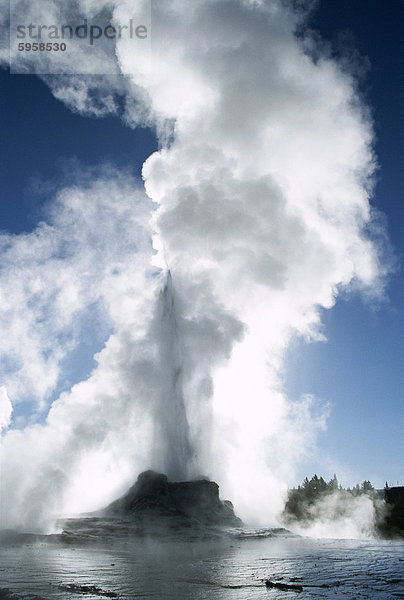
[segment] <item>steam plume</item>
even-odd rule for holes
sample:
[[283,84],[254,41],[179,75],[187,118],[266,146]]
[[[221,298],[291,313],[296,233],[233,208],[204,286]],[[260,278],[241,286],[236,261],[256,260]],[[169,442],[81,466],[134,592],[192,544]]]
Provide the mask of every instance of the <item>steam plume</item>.
[[[66,275],[61,290],[51,272],[46,285],[58,293],[77,285],[69,297],[76,300],[67,318],[58,311],[52,295],[40,318],[33,308],[29,328],[18,318],[30,301],[31,289],[20,290],[15,318],[30,343],[30,370],[23,346],[11,349],[21,362],[18,378],[11,373],[4,379],[13,402],[29,391],[45,403],[58,383],[65,354],[56,342],[59,331],[75,332],[70,352],[79,344],[88,301],[97,304],[112,330],[90,377],[63,394],[51,406],[46,424],[8,431],[3,438],[3,467],[13,507],[3,517],[12,523],[18,522],[30,497],[29,523],[50,508],[72,510],[97,508],[121,492],[139,470],[153,466],[177,478],[204,473],[218,480],[244,518],[275,519],[289,480],[299,459],[313,448],[317,430],[325,427],[326,412],[310,396],[293,405],[282,392],[282,366],[285,351],[294,335],[320,340],[320,309],[332,307],[340,290],[353,285],[378,291],[383,272],[375,245],[366,233],[373,216],[369,203],[374,167],[370,115],[358,98],[354,78],[321,52],[309,34],[296,35],[305,18],[280,1],[218,0],[156,0],[153,4],[153,39],[151,60],[147,67],[139,62],[126,39],[117,40],[115,65],[125,75],[120,78],[46,77],[52,92],[72,109],[94,115],[120,112],[118,98],[124,97],[123,119],[131,126],[145,123],[157,129],[162,146],[142,167],[147,198],[123,172],[111,176],[120,201],[112,203],[99,191],[107,217],[100,222],[92,212],[84,222],[74,218],[76,235],[89,241],[65,259],[60,248],[55,259]],[[80,214],[83,188],[79,185],[61,193],[66,202],[56,204],[54,222],[33,232],[37,251],[29,256],[23,252],[24,238],[6,236],[3,251],[14,259],[3,278],[11,290],[10,277],[36,268],[40,282],[49,271],[49,249],[38,258],[51,239],[70,240],[64,210]],[[47,360],[42,345],[50,330],[57,350],[51,353],[52,374],[39,386],[31,369],[46,373]],[[134,16],[133,1],[112,2],[114,22],[121,25]],[[91,236],[97,220],[96,250],[106,230],[113,246],[99,264]],[[82,14],[94,14],[93,2],[80,0]],[[68,16],[64,4],[55,0],[48,4]],[[127,233],[131,223],[136,225],[124,243],[119,227]],[[81,283],[86,276],[91,283],[90,296]],[[132,192],[139,198],[137,206],[129,207]],[[103,189],[99,174],[92,186]],[[143,218],[153,210],[151,225]],[[93,207],[101,200],[94,194]]]

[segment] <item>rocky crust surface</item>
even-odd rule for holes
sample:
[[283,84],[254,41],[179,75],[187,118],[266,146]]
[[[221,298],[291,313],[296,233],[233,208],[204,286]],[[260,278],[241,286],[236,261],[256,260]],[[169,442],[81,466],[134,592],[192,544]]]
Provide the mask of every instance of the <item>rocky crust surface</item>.
[[242,521],[235,515],[232,503],[228,501],[221,501],[219,497],[219,486],[215,482],[204,479],[192,481],[170,482],[166,475],[149,470],[140,474],[136,482],[125,495],[112,503],[103,512],[104,516],[124,515],[131,515],[144,521],[151,521],[172,519],[185,526],[198,525],[237,527],[242,526]]

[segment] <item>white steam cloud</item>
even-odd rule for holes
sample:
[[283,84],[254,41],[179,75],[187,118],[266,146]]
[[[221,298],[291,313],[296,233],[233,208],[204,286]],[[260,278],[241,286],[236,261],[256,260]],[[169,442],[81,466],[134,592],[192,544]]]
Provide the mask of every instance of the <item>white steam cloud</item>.
[[342,490],[326,495],[313,504],[308,510],[309,521],[302,523],[293,523],[293,531],[301,535],[319,538],[358,539],[369,539],[375,535],[375,525],[382,521],[385,511],[385,506],[383,500],[373,498],[366,494],[354,496],[348,492]]
[[[354,78],[321,52],[310,37],[296,34],[304,19],[279,0],[258,1],[242,0],[156,0],[153,4],[152,50],[147,66],[138,61],[127,39],[116,40],[116,65],[122,77],[47,77],[52,92],[74,110],[97,116],[119,112],[128,125],[147,124],[156,128],[162,148],[148,159],[142,169],[147,197],[127,174],[110,170],[96,173],[59,193],[48,220],[29,235],[2,237],[1,307],[4,315],[1,350],[10,365],[4,380],[13,403],[36,397],[42,410],[62,379],[64,360],[73,353],[91,327],[104,327],[104,339],[110,334],[90,377],[62,394],[50,408],[46,422],[8,431],[2,438],[3,524],[31,526],[54,511],[95,509],[122,492],[142,468],[155,467],[177,478],[207,474],[218,481],[243,518],[269,523],[282,508],[284,495],[298,461],[314,447],[317,430],[325,428],[326,412],[311,396],[292,404],[282,391],[283,356],[293,335],[319,340],[320,309],[333,307],[339,290],[353,285],[379,292],[383,273],[375,243],[366,235],[373,216],[369,204],[374,166],[370,117],[357,96]],[[115,24],[124,24],[135,15],[132,1],[109,2]],[[93,2],[78,2],[83,15],[94,14]],[[48,5],[68,16],[64,4],[55,0]]]
[[12,412],[13,408],[7,393],[6,389],[3,385],[0,389],[0,430],[5,429],[10,425]]

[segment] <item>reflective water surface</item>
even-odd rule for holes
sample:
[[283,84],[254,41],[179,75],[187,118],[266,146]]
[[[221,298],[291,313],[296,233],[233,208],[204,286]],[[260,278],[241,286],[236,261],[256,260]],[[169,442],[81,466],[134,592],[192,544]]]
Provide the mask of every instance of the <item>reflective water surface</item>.
[[[281,531],[246,531],[191,533],[177,532],[171,535],[146,535],[140,532],[117,536],[93,535],[88,532],[94,530],[94,522],[91,528],[80,532],[39,538],[10,538],[3,542],[0,552],[0,600],[26,600],[71,599],[98,600],[102,598],[119,598],[123,600],[158,598],[166,600],[252,600],[337,598],[386,600],[404,597],[404,542],[341,540],[316,540],[291,536]],[[304,591],[271,589],[265,586],[265,579],[280,583],[301,585]]]

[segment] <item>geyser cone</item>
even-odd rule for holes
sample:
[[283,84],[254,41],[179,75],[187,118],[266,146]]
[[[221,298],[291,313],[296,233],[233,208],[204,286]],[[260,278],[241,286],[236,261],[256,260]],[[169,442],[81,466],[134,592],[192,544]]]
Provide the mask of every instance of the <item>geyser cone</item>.
[[149,470],[140,474],[136,482],[125,495],[108,506],[104,511],[106,515],[131,515],[146,522],[164,521],[168,519],[180,525],[187,526],[191,524],[224,526],[237,527],[242,525],[241,521],[234,513],[232,503],[228,501],[221,501],[219,497],[219,487],[217,483],[205,479],[170,482],[166,475]]

